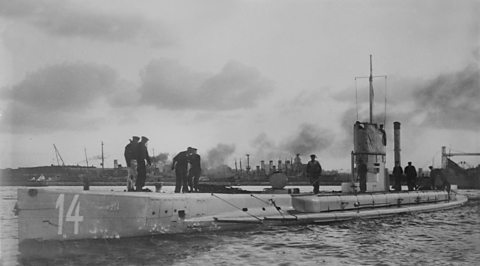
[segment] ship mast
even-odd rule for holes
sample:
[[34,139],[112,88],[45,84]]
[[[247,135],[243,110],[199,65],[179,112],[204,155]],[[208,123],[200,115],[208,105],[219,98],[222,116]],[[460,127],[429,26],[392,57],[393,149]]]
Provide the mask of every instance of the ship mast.
[[374,95],[373,86],[372,61],[372,55],[370,55],[370,68],[369,85],[369,94],[370,114],[370,123],[373,123],[373,101]]
[[[360,79],[369,79],[369,123],[373,123],[373,112],[374,96],[373,79],[376,78],[381,77],[385,79],[385,119],[386,121],[386,106],[387,76],[385,75],[378,75],[374,76],[373,74],[373,70],[372,55],[370,55],[370,75],[368,76],[361,76],[355,77],[355,87],[357,91],[357,80]],[[358,103],[357,105],[357,121],[358,119]],[[358,99],[355,100],[358,101]],[[356,96],[357,98],[357,93]]]

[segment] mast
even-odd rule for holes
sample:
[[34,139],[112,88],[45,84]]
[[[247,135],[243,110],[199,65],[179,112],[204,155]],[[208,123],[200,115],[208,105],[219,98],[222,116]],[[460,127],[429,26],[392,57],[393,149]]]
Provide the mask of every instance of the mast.
[[87,169],[89,167],[87,154],[86,149],[86,147],[84,147],[84,150],[86,162]]
[[104,152],[103,148],[104,144],[102,140],[101,145],[101,155],[102,161],[101,166],[102,164],[102,169],[104,169]]
[[369,85],[369,95],[370,113],[370,123],[373,123],[373,100],[374,96],[373,85],[373,78],[372,61],[372,55],[370,55],[370,68]]
[[[385,119],[384,124],[386,120],[386,106],[387,80],[387,76],[385,75],[373,75],[373,69],[372,56],[370,53],[370,75],[368,76],[359,76],[355,77],[355,87],[357,91],[357,80],[360,79],[369,79],[369,123],[372,124],[373,122],[374,95],[373,80],[374,78],[383,77],[385,80]],[[358,119],[358,103],[357,94],[356,92],[357,112],[357,121]]]

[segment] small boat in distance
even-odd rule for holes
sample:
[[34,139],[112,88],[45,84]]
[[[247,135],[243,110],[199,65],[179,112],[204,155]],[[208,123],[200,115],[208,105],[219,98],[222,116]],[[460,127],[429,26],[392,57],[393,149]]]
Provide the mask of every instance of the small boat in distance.
[[27,181],[27,186],[31,186],[35,187],[40,186],[48,186],[48,181],[42,173],[38,178],[33,177]]
[[[237,193],[220,192],[175,194],[171,193],[74,190],[54,188],[18,188],[16,210],[18,217],[20,242],[29,241],[118,238],[167,234],[232,230],[253,226],[272,226],[317,223],[327,223],[362,218],[374,218],[416,212],[434,211],[458,207],[467,202],[467,198],[456,193],[456,187],[452,184],[452,190],[391,191],[386,167],[386,136],[383,127],[372,121],[372,111],[369,122],[357,122],[353,125],[354,147],[351,155],[352,181],[343,183],[341,191],[315,194],[309,193],[302,193],[297,189],[285,189],[286,177],[280,174],[270,176],[272,187],[261,191],[244,191]],[[360,192],[358,183],[356,179],[358,166],[362,162],[367,165],[366,192]],[[395,161],[400,161],[400,123],[394,122]],[[372,74],[370,70],[370,93],[372,93]]]

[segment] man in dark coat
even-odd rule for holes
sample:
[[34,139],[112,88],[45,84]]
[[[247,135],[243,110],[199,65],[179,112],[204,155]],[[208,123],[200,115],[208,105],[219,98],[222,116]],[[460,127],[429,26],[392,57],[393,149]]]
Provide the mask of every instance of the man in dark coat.
[[313,187],[313,192],[316,194],[320,193],[319,192],[319,188],[320,176],[322,172],[322,168],[320,164],[316,159],[315,161],[316,155],[312,154],[311,157],[310,155],[311,159],[307,164],[306,169],[307,178],[308,176]]
[[197,150],[196,148],[192,148],[190,153],[189,155],[189,159],[190,167],[188,175],[189,181],[190,191],[194,191],[198,192],[198,186],[199,178],[201,174],[201,159],[200,155],[197,154]]
[[188,152],[189,154],[191,148],[190,148],[186,150],[178,153],[173,159],[171,169],[175,169],[176,178],[175,193],[180,193],[181,189],[183,193],[189,192],[188,185]]
[[415,190],[416,185],[417,173],[415,168],[412,164],[412,162],[408,162],[408,164],[405,168],[404,172],[407,178],[407,180],[408,190],[411,191]]
[[124,154],[126,162],[128,175],[127,180],[127,191],[133,191],[135,190],[134,186],[136,182],[137,178],[137,164],[136,157],[138,153],[138,149],[139,145],[138,141],[141,139],[137,136],[133,136],[132,139],[129,144],[126,145],[124,152]]
[[360,192],[366,192],[367,174],[368,170],[367,166],[364,162],[363,159],[359,159],[358,170],[357,168],[359,178],[360,188]]
[[395,162],[395,166],[393,169],[393,174],[395,182],[394,189],[396,191],[401,191],[401,187],[403,172],[403,170],[400,164],[400,162]]
[[136,191],[142,191],[144,184],[145,186],[146,174],[146,167],[145,160],[147,161],[148,165],[151,165],[151,160],[149,155],[148,152],[147,146],[146,146],[149,139],[147,137],[143,136],[142,136],[140,142],[138,146],[137,161],[138,166],[137,167],[138,175],[136,185]]

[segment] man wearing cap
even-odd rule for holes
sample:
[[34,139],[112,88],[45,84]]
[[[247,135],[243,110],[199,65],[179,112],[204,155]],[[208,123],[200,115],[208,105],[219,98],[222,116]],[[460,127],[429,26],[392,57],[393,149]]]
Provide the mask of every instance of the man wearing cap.
[[188,175],[188,179],[190,188],[190,191],[194,191],[198,192],[198,186],[199,178],[201,174],[201,159],[200,155],[197,154],[197,149],[195,148],[191,148],[191,152],[190,152],[188,157],[189,159],[190,167]]
[[173,159],[171,169],[173,170],[175,169],[176,178],[175,193],[180,193],[181,190],[184,193],[189,192],[188,185],[188,154],[191,152],[192,148],[188,146],[187,150],[179,152]]
[[394,186],[394,190],[396,191],[400,191],[402,190],[401,186],[403,174],[403,170],[401,166],[399,161],[396,161],[393,170],[392,174],[393,174],[395,182]]
[[126,162],[128,175],[127,178],[127,191],[133,191],[135,190],[134,186],[136,182],[137,176],[137,165],[136,156],[138,152],[139,143],[138,142],[140,138],[137,136],[133,136],[129,143],[125,146],[124,154]]
[[311,159],[307,164],[306,169],[307,178],[308,176],[313,187],[313,192],[316,194],[320,193],[319,192],[319,188],[320,176],[322,172],[322,168],[320,164],[316,159],[315,161],[316,155],[312,154],[311,157],[310,155]]
[[407,180],[408,190],[411,191],[415,190],[416,186],[417,173],[416,169],[412,164],[412,162],[408,162],[408,165],[405,167],[404,172],[407,178]]
[[146,167],[145,160],[147,161],[148,165],[151,165],[151,160],[149,155],[148,152],[147,146],[146,146],[149,139],[147,137],[143,136],[142,136],[140,142],[138,146],[138,150],[136,158],[137,160],[137,166],[138,176],[136,182],[136,191],[142,191],[144,184],[145,186],[146,174]]

